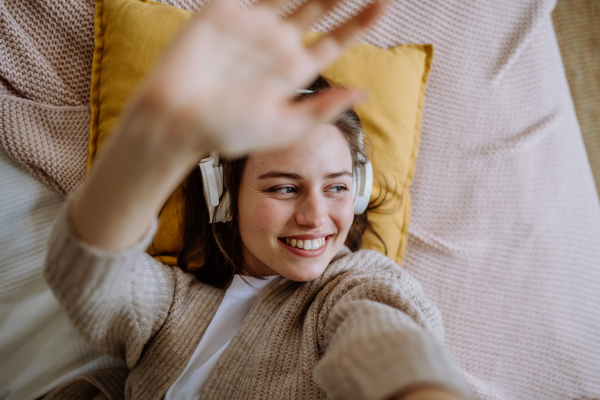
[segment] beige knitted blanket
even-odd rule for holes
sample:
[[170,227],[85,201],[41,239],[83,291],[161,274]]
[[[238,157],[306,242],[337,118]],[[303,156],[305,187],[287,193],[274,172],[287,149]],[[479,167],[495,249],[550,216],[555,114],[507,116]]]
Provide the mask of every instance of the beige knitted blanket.
[[62,194],[70,193],[85,178],[89,116],[89,85],[93,46],[93,1],[66,1],[43,0],[39,1],[0,1],[0,144],[10,156],[29,169],[31,173]]

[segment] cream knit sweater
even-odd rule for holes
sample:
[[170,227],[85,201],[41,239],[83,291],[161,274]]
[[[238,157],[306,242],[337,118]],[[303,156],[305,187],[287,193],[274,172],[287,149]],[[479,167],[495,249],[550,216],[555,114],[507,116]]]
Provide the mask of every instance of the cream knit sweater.
[[[298,283],[279,277],[267,286],[212,372],[201,395],[201,399],[384,399],[404,388],[424,383],[445,386],[471,399],[471,394],[452,358],[443,344],[443,330],[439,311],[424,295],[419,283],[386,257],[376,252],[363,250],[353,253],[345,250],[328,267],[322,276],[311,282]],[[137,245],[125,251],[112,253],[93,248],[74,237],[68,225],[64,206],[51,235],[45,269],[45,277],[73,324],[86,341],[109,355],[125,361],[130,369],[82,376],[55,389],[46,398],[92,398],[161,399],[188,362],[223,298],[225,291],[200,283],[193,275],[155,261],[144,253],[152,237],[156,224]]]

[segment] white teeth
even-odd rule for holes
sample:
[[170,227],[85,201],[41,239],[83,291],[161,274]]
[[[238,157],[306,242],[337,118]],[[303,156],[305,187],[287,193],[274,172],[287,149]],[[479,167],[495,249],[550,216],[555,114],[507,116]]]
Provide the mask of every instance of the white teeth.
[[320,238],[312,240],[301,240],[285,238],[285,242],[293,247],[300,248],[306,250],[315,250],[325,245],[326,241],[325,237]]

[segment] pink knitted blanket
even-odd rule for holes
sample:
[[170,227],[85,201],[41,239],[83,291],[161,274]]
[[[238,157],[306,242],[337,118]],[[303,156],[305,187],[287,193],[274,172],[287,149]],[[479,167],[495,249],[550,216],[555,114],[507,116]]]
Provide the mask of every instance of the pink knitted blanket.
[[[426,292],[442,311],[447,342],[475,393],[483,399],[600,399],[600,244],[600,207],[562,66],[551,18],[555,0],[504,1],[490,0],[395,0],[386,16],[361,41],[383,47],[407,43],[434,43],[435,54],[427,92],[419,156],[411,193],[413,201],[408,247],[403,266],[420,281]],[[5,0],[0,2],[0,145],[15,159],[48,185],[65,195],[84,180],[88,135],[88,95],[93,44],[93,0]],[[349,0],[312,29],[328,29],[354,12],[363,0]],[[196,11],[201,5],[199,0],[167,0],[169,4]]]

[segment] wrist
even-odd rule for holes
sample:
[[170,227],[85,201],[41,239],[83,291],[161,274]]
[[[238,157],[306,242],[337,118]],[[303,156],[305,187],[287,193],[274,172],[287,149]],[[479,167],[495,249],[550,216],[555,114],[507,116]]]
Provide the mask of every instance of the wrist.
[[93,166],[89,177],[73,201],[73,226],[85,242],[105,250],[119,250],[125,248],[138,241],[147,228],[151,220],[156,217],[161,208],[171,194],[201,158],[201,150],[175,143],[170,136],[173,125],[160,114],[150,115],[147,110],[137,109],[126,117],[114,133]]
[[193,125],[190,117],[181,112],[177,113],[163,109],[149,102],[139,101],[129,110],[125,114],[112,135],[103,156],[108,153],[120,151],[128,155],[132,162],[129,166],[141,176],[150,174],[157,176],[179,174],[183,171],[187,171],[202,158],[206,157],[211,148],[206,135]]

